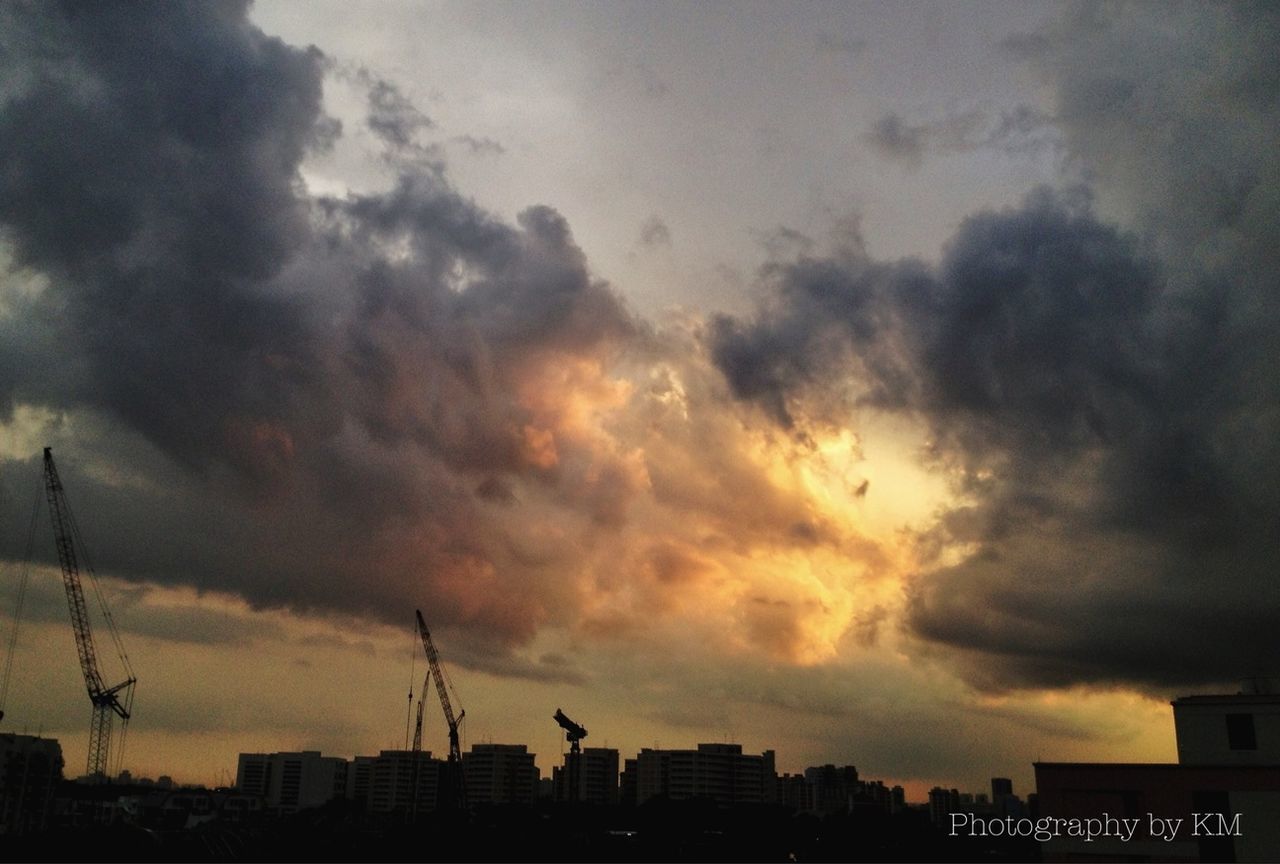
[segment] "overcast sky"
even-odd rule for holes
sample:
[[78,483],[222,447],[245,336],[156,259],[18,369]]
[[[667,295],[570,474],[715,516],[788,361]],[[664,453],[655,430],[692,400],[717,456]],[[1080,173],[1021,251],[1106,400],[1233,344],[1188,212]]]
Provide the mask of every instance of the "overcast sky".
[[[1028,792],[1033,760],[1173,760],[1170,697],[1280,673],[1276,644],[1280,442],[1276,215],[1280,210],[1280,19],[1269,4],[282,3],[125,5],[7,4],[0,11],[0,569],[7,645],[44,445],[51,447],[140,681],[126,767],[218,783],[241,751],[312,749],[348,756],[404,745],[408,686],[422,687],[411,621],[423,609],[467,713],[467,740],[528,743],[546,774],[564,749],[551,715],[558,707],[622,753],[724,740],[777,751],[780,771],[835,761],[923,795],[935,782],[980,790],[996,774]],[[71,772],[83,764],[88,716],[46,516],[41,517],[4,725],[60,738]],[[431,706],[425,746],[447,750],[441,711]]]

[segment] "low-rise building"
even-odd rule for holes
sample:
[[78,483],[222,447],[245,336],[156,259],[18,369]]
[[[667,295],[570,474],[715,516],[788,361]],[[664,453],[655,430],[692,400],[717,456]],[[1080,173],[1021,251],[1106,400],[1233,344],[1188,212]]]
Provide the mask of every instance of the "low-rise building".
[[1041,844],[1045,861],[1130,860],[1193,861],[1268,861],[1280,859],[1280,696],[1260,694],[1185,696],[1172,702],[1179,763],[1035,763],[1039,818],[1132,820],[1132,831],[1121,821],[1122,830],[1090,839],[1059,833]]

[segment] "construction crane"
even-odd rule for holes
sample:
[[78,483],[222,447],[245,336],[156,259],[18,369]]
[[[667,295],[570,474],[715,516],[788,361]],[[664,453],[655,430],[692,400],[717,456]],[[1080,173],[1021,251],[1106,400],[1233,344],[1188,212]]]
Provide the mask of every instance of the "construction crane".
[[465,793],[463,780],[462,763],[458,726],[465,716],[465,710],[459,712],[455,718],[445,674],[441,666],[437,652],[420,610],[415,610],[417,622],[429,666],[428,677],[434,678],[438,695],[444,712],[449,734],[449,753],[446,765],[445,794],[446,799],[443,803],[459,807],[465,807]]
[[430,677],[430,670],[428,670],[417,705],[416,719],[414,727],[412,742],[412,752],[417,753],[421,752],[422,738],[423,714]]
[[422,766],[423,761],[422,752],[422,737],[423,715],[430,677],[430,668],[428,668],[417,705],[416,719],[413,732],[411,756],[412,762],[412,794],[409,815],[410,820],[414,820],[418,817],[419,807]]
[[553,717],[566,734],[566,739],[570,744],[570,753],[580,753],[580,740],[586,737],[588,733],[586,728],[576,723],[569,718],[558,707]]
[[[46,447],[43,452],[45,488],[50,510],[56,546],[81,668],[90,700],[93,707],[87,761],[87,776],[100,780],[108,780],[113,718],[120,717],[122,743],[130,717],[136,680],[112,618],[100,593],[98,599],[127,678],[114,686],[106,686],[100,672],[76,555],[77,545],[84,552],[84,544],[66,498],[50,449]],[[92,566],[86,556],[86,567],[97,588]]]

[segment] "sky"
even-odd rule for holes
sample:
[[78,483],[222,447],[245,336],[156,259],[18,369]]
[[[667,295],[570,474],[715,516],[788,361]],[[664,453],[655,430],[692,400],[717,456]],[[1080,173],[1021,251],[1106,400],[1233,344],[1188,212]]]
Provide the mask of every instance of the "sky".
[[[466,714],[463,742],[527,743],[547,776],[564,751],[556,708],[590,729],[589,745],[635,750],[724,740],[776,751],[779,771],[846,763],[921,800],[933,784],[980,790],[996,775],[1029,792],[1034,761],[1174,761],[1170,698],[1278,675],[1280,467],[1280,237],[1280,16],[1269,4],[801,3],[291,3],[4,4],[0,19],[0,638],[16,641],[4,727],[60,738],[71,775],[85,762],[88,712],[40,484],[41,448],[50,446],[139,683],[124,763],[134,774],[228,783],[239,752],[315,749],[344,757],[405,746],[409,701],[425,672],[412,611],[422,609]],[[429,701],[423,746],[448,751],[442,711]],[[28,587],[15,637],[12,611],[25,573]]]

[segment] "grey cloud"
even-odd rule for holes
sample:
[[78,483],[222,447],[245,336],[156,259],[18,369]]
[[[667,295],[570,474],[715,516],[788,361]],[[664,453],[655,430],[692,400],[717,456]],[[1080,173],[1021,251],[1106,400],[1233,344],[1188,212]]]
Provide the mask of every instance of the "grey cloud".
[[486,137],[478,137],[467,134],[450,139],[454,142],[464,145],[472,155],[481,155],[500,156],[506,153],[506,149],[499,141]]
[[652,215],[643,222],[640,232],[640,242],[645,248],[669,247],[673,244],[670,230],[664,221],[656,215]]
[[370,129],[388,145],[398,150],[408,149],[417,145],[416,139],[418,131],[434,128],[434,123],[425,115],[393,84],[381,79],[375,79],[370,82],[368,93],[369,110],[367,120]]
[[[1261,365],[1266,326],[1225,339],[1235,303],[1249,303],[1250,293],[1229,283],[1205,282],[1198,291],[1178,290],[1144,243],[1099,220],[1087,200],[1041,191],[1016,209],[973,215],[961,226],[936,270],[913,262],[878,263],[857,252],[779,262],[766,271],[767,294],[756,319],[718,318],[709,332],[713,355],[738,397],[756,402],[784,427],[817,412],[837,421],[850,402],[925,418],[933,438],[933,459],[959,477],[959,490],[977,503],[941,518],[921,549],[968,543],[978,550],[959,564],[930,567],[910,584],[907,627],[925,641],[950,646],[969,679],[983,687],[1133,681],[1152,686],[1204,684],[1276,665],[1268,622],[1280,613],[1280,600],[1269,572],[1278,548],[1271,526],[1280,515],[1280,498],[1257,479],[1280,471],[1274,400],[1272,365]],[[832,383],[854,382],[857,391],[831,402]]]
[[1012,154],[1034,154],[1046,149],[1060,148],[1057,130],[1049,116],[1035,107],[1023,104],[993,116],[988,111],[976,109],[918,123],[912,123],[891,110],[880,118],[862,138],[881,156],[896,161],[913,170],[922,167],[926,157],[934,154],[965,153],[985,149],[993,149]]
[[896,113],[891,112],[882,116],[866,136],[866,140],[882,155],[899,160],[911,167],[917,167],[923,162],[928,126],[910,125]]
[[[1032,195],[1020,208],[969,217],[948,245],[940,267],[876,262],[858,253],[823,256],[802,252],[774,262],[764,273],[765,297],[755,319],[720,317],[709,332],[713,355],[736,394],[789,427],[815,413],[838,418],[850,400],[922,418],[932,435],[934,464],[947,469],[969,504],[944,514],[920,539],[923,555],[951,547],[975,550],[959,563],[930,562],[910,584],[906,626],[923,650],[958,666],[972,683],[985,688],[1096,683],[1168,689],[1223,683],[1280,669],[1270,625],[1280,614],[1280,592],[1274,579],[1280,499],[1270,478],[1280,475],[1280,366],[1275,351],[1280,312],[1274,289],[1280,270],[1274,214],[1280,191],[1276,63],[1280,18],[1271,6],[1170,4],[1154,17],[1146,6],[1078,6],[1057,23],[1018,44],[1055,92],[1055,133],[1092,183],[1084,193]],[[941,130],[889,117],[878,131],[881,145],[904,160],[918,160],[946,143]],[[999,122],[1011,142],[1036,134],[1043,117],[1014,113]],[[1125,219],[1127,233],[1106,219]]]
[[[307,151],[328,146],[338,127],[320,110],[322,78],[335,68],[316,49],[299,50],[261,33],[246,19],[247,4],[168,3],[151,5],[10,4],[1,9],[0,224],[16,267],[48,278],[43,290],[5,298],[11,314],[0,321],[0,410],[7,418],[20,403],[75,414],[83,436],[109,429],[111,473],[147,483],[114,484],[72,457],[61,465],[68,486],[94,516],[101,557],[117,576],[238,592],[256,606],[346,610],[399,621],[408,595],[431,604],[440,622],[484,628],[502,645],[527,637],[556,610],[570,607],[550,573],[513,559],[498,509],[478,503],[524,481],[554,487],[559,476],[531,456],[525,437],[532,418],[521,398],[542,368],[560,358],[608,359],[637,334],[633,318],[610,288],[592,277],[563,217],[547,206],[529,208],[510,226],[452,190],[440,165],[409,157],[389,160],[400,176],[388,192],[322,200],[306,197],[298,168]],[[389,148],[414,150],[430,121],[392,86],[368,76],[371,126]],[[17,500],[27,497],[7,470],[3,481]],[[473,585],[497,578],[476,600]],[[563,496],[562,506],[595,506]],[[35,477],[38,466],[10,464]]]

